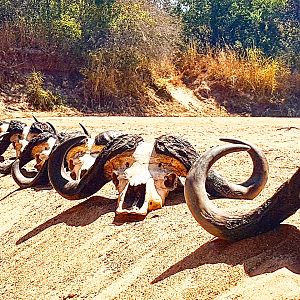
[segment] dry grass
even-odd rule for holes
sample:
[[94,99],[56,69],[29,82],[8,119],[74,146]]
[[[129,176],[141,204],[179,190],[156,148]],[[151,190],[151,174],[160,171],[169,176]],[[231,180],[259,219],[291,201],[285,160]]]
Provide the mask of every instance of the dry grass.
[[43,88],[43,85],[44,79],[41,73],[39,72],[33,72],[28,76],[27,83],[27,101],[34,107],[32,108],[40,109],[46,111],[52,110],[56,105],[60,104],[61,100],[50,91]]
[[0,40],[1,38],[0,51],[6,52],[10,48],[34,48],[38,46],[41,49],[49,50],[50,45],[46,38],[46,31],[44,27],[40,25],[27,23],[21,17],[17,23],[11,24],[13,23],[5,22],[0,26]]
[[231,49],[225,49],[209,50],[204,53],[199,53],[196,48],[192,43],[188,50],[184,55],[181,61],[181,68],[183,80],[191,86],[198,92],[200,97],[213,95],[212,96],[225,105],[237,107],[244,109],[245,106],[284,105],[299,92],[300,77],[299,74],[292,74],[290,69],[286,67],[280,59],[265,57],[259,49],[254,48],[246,50],[242,55]]
[[[153,90],[160,98],[168,100],[170,97],[166,89],[167,82],[171,80],[176,72],[174,65],[170,60],[154,63],[140,57],[135,61],[131,60],[137,57],[127,55],[130,53],[118,52],[108,51],[104,50],[99,50],[91,55],[89,67],[84,70],[85,80],[85,106],[93,107],[100,110],[104,108],[114,111],[118,108],[124,111],[128,105],[133,106],[146,106],[150,104],[147,97],[149,89]],[[89,99],[93,99],[93,105],[89,104]]]
[[[145,106],[151,107],[155,105],[147,95],[153,93],[165,102],[169,101],[170,97],[165,87],[169,83],[178,84],[181,78],[189,87],[193,89],[197,97],[203,100],[208,100],[212,98],[231,113],[245,113],[255,115],[300,116],[300,73],[292,72],[279,59],[266,57],[257,49],[249,49],[242,54],[230,49],[209,50],[204,53],[199,51],[195,45],[191,44],[187,51],[182,55],[179,62],[173,63],[172,58],[172,51],[166,47],[159,47],[159,40],[153,37],[152,31],[148,30],[147,43],[139,35],[134,43],[123,46],[123,39],[117,40],[117,47],[104,47],[92,53],[89,58],[89,63],[84,69],[85,80],[81,106],[97,112],[126,112],[136,115],[143,115]],[[16,24],[3,23],[0,29],[0,84],[11,81],[7,74],[11,74],[14,70],[25,69],[33,65],[38,71],[42,64],[46,65],[45,70],[55,71],[64,64],[60,62],[59,53],[54,52],[54,57],[47,56],[47,62],[43,55],[25,52],[29,49],[45,49],[50,52],[50,48],[55,50],[55,45],[48,41],[43,27],[25,23],[22,19]],[[34,95],[35,99],[46,99],[47,95],[40,89],[40,95]],[[148,19],[140,22],[146,29],[149,24]],[[157,49],[164,49],[164,53],[159,57]],[[38,55],[42,55],[37,64],[35,59]],[[12,52],[8,49],[19,49],[20,51]],[[165,44],[171,48],[171,37],[170,41]],[[176,76],[178,66],[180,75]],[[165,30],[172,26],[165,26]],[[135,45],[141,47],[136,50]],[[127,109],[133,107],[135,111]],[[150,44],[149,48],[143,48]]]

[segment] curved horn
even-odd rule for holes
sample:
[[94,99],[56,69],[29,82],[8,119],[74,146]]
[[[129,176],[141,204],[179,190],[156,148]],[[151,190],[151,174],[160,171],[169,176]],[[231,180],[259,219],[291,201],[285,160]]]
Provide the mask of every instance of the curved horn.
[[197,222],[206,230],[212,234],[223,239],[232,240],[238,240],[254,236],[273,229],[277,226],[284,220],[296,212],[300,207],[300,167],[296,172],[291,179],[285,182],[270,199],[257,208],[248,213],[232,215],[218,208],[209,200],[205,187],[206,180],[210,167],[219,159],[223,156],[229,153],[246,150],[250,151],[247,145],[225,145],[216,147],[208,151],[200,158],[196,162],[191,169],[187,177],[185,185],[185,198],[188,206]]
[[[268,179],[269,169],[268,163],[266,158],[263,152],[256,146],[249,142],[237,139],[229,138],[222,138],[219,140],[226,142],[237,144],[241,144],[249,146],[250,148],[248,152],[252,160],[253,164],[253,170],[251,175],[245,182],[238,184],[231,183],[227,183],[230,188],[231,192],[234,196],[235,199],[239,198],[246,199],[254,199],[263,189]],[[213,193],[212,192],[211,196],[221,196]],[[228,195],[229,198],[232,195]]]
[[54,134],[55,134],[57,137],[58,133],[56,129],[52,123],[48,122],[46,122],[51,128],[52,129]]
[[113,130],[107,130],[109,131],[105,131],[95,136],[95,144],[98,145],[105,145],[109,142],[118,137],[125,134],[124,132]]
[[[1,135],[0,140],[0,156],[6,151],[11,143],[10,139],[12,135],[13,134],[9,132],[5,132],[5,133]],[[15,160],[5,160],[1,162],[0,163],[0,174],[8,175],[11,171],[11,167],[14,161]]]
[[83,124],[79,123],[79,124],[81,127],[84,133],[85,134],[89,137],[91,137],[91,135]]
[[111,178],[107,178],[104,171],[104,166],[107,161],[117,155],[126,151],[133,151],[142,139],[141,137],[133,135],[124,135],[109,142],[98,157],[93,165],[84,175],[81,180],[73,180],[66,172],[63,166],[65,156],[69,149],[76,144],[84,143],[87,139],[84,135],[72,138],[61,144],[53,151],[49,158],[49,178],[54,188],[64,197],[70,200],[76,200],[88,197],[95,193],[111,180]]
[[86,197],[86,195],[82,193],[84,186],[83,181],[79,180],[72,180],[70,176],[65,171],[63,162],[64,162],[66,154],[70,148],[79,143],[84,143],[88,137],[84,136],[78,136],[70,139],[66,141],[61,144],[53,151],[49,157],[48,162],[48,172],[50,181],[52,185],[60,195],[70,200],[75,200],[80,199]]
[[[255,146],[247,142],[233,139],[222,139],[222,140],[234,143],[244,144],[250,147],[249,153],[252,159],[254,166],[253,172],[250,178],[245,182],[241,184],[234,184],[229,182],[219,174],[213,170],[209,171],[206,183],[207,192],[214,197],[221,197],[239,199],[253,199],[261,192],[268,178],[268,163],[263,153]],[[179,137],[166,135],[163,135],[156,140],[155,149],[158,153],[168,155],[177,159],[189,170],[199,155],[191,144],[187,141]]]
[[56,130],[52,124],[48,122],[35,122],[31,124],[29,131],[29,133],[40,134],[45,132],[49,132],[57,135]]
[[6,151],[9,146],[11,142],[10,139],[12,135],[12,133],[8,132],[6,132],[2,134],[0,138],[0,155],[1,155]]
[[40,185],[46,185],[49,183],[48,170],[48,160],[46,161],[45,162],[40,171],[33,177],[29,177],[24,175],[21,170],[20,164],[20,160],[18,159],[12,164],[11,173],[13,178],[18,185],[23,189],[32,187]]
[[[14,120],[10,121],[9,126],[7,130],[7,132],[2,133],[0,137],[0,156],[7,150],[11,143],[11,137],[15,134],[21,133],[19,134],[21,134],[26,124],[19,121],[15,121]],[[11,161],[7,160],[0,163],[0,173],[6,175],[10,173],[11,171],[11,167],[14,161]]]
[[162,154],[170,156],[177,159],[178,160],[184,165],[187,170],[191,170],[190,169],[193,163],[199,156],[199,155],[193,146],[187,141],[179,137],[170,135],[163,135],[156,139],[154,147],[155,147],[156,152]]
[[[23,131],[26,125],[26,124],[20,121],[13,120],[9,122],[9,125],[7,131],[0,136],[0,156],[6,151],[11,143],[11,137],[15,134],[22,134]],[[11,168],[13,161],[6,160],[6,161],[0,163],[0,173],[6,175],[10,173]]]
[[35,122],[39,122],[37,118],[33,115],[32,116]]
[[46,185],[49,183],[48,174],[48,166],[47,161],[43,164],[42,169],[38,171],[34,177],[31,176],[22,171],[22,167],[24,166],[33,159],[33,148],[47,141],[51,138],[53,138],[53,145],[56,139],[54,135],[47,132],[45,132],[34,138],[27,144],[22,153],[19,159],[14,162],[11,169],[11,173],[13,178],[18,185],[22,188],[26,188],[33,187],[39,185]]

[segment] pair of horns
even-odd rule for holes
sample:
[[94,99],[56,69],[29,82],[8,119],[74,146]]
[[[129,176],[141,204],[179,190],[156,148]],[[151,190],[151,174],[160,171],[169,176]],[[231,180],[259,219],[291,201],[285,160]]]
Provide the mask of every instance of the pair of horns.
[[295,213],[300,207],[300,167],[290,179],[280,186],[274,195],[257,208],[247,213],[244,213],[232,215],[215,206],[208,198],[205,185],[209,171],[213,164],[222,157],[230,153],[242,151],[250,151],[250,146],[239,144],[234,145],[230,144],[216,147],[208,151],[195,162],[190,171],[186,179],[185,188],[185,198],[189,208],[197,222],[206,230],[212,234],[220,238],[234,241],[254,236],[273,229],[279,225],[284,220]]

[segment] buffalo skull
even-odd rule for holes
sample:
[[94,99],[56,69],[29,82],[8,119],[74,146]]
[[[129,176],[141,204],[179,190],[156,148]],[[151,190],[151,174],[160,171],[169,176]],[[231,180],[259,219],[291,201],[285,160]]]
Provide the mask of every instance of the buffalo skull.
[[141,142],[137,147],[133,153],[126,153],[115,157],[106,163],[104,170],[108,177],[111,176],[116,188],[118,192],[118,207],[115,214],[120,215],[129,214],[146,215],[150,211],[161,208],[164,204],[169,192],[175,190],[179,182],[179,176],[186,176],[187,172],[187,168],[178,160],[169,156],[156,152],[154,143]]
[[122,132],[118,131],[109,130],[99,134],[93,139],[92,139],[88,133],[88,139],[79,143],[71,148],[66,155],[66,161],[68,168],[71,172],[71,177],[76,180],[80,179],[84,174],[94,163],[97,157],[102,151],[105,145],[112,140],[117,137],[123,134]]
[[[82,132],[77,132],[67,133],[63,132],[56,135],[48,132],[44,132],[31,140],[26,146],[19,159],[14,162],[12,166],[12,175],[15,181],[20,187],[25,188],[32,187],[38,185],[44,185],[49,183],[48,170],[48,159],[51,152],[61,143],[77,136],[82,136]],[[64,165],[70,172],[72,178],[78,179],[93,163],[103,148],[106,143],[116,136],[122,133],[115,131],[107,131],[97,135],[95,139],[91,139],[85,128],[80,124],[86,134],[87,142],[80,142],[73,145],[67,153]],[[30,161],[35,161],[35,172],[28,173],[26,169],[27,165]],[[30,173],[35,173],[35,176],[34,176]]]
[[[64,197],[71,200],[76,200],[91,196],[102,188],[108,182],[112,180],[118,192],[118,203],[116,215],[134,215],[144,216],[150,211],[162,207],[169,192],[175,189],[180,181],[179,177],[186,177],[193,163],[200,156],[190,143],[179,137],[164,135],[158,138],[152,143],[145,142],[139,135],[121,135],[107,143],[94,163],[81,179],[73,180],[62,167],[66,154],[73,145],[78,143],[87,142],[86,136],[77,137],[59,145],[49,157],[49,177],[53,187]],[[219,195],[230,198],[246,198],[251,199],[259,193],[266,183],[268,172],[268,164],[262,152],[253,145],[242,141],[225,139],[233,143],[243,143],[249,145],[249,153],[254,164],[253,172],[249,179],[241,184],[234,184],[227,181],[214,171],[210,172],[207,181],[207,186],[210,195],[215,196]]]
[[[0,156],[7,150],[11,144],[16,153],[16,158],[20,158],[21,154],[29,142],[40,134],[44,132],[48,132],[54,134],[56,134],[54,127],[49,123],[39,122],[34,117],[35,121],[29,128],[25,123],[18,121],[11,120],[6,131],[0,135]],[[7,174],[10,172],[12,164],[15,158],[10,158],[12,159],[1,162],[0,167],[0,173]]]

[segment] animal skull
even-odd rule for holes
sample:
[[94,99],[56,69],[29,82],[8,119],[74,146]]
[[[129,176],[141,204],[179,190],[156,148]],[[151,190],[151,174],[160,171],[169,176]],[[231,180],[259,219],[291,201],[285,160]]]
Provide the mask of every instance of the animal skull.
[[[71,178],[77,180],[81,178],[91,167],[95,162],[96,159],[102,151],[106,144],[115,138],[123,134],[122,132],[118,131],[109,130],[103,132],[99,134],[93,139],[89,137],[86,141],[76,146],[71,148],[66,155],[66,159],[68,168],[71,172]],[[84,130],[87,136],[90,136],[85,128],[80,124]]]
[[94,139],[88,138],[87,143],[74,147],[67,152],[66,159],[68,168],[71,172],[71,177],[76,180],[80,179],[84,174],[94,163],[97,157],[104,147],[104,145],[95,145]]
[[186,168],[176,159],[166,155],[158,154],[155,150],[154,143],[141,142],[132,154],[126,153],[115,157],[111,160],[107,162],[104,169],[108,173],[112,174],[112,178],[118,193],[118,206],[116,212],[117,215],[125,215],[129,214],[146,215],[150,211],[164,207],[165,200],[169,193],[177,187],[179,176],[186,176],[187,172]]
[[21,154],[30,141],[39,136],[39,134],[43,133],[44,132],[53,132],[54,130],[51,125],[52,124],[48,123],[38,122],[38,121],[33,123],[29,128],[29,126],[25,126],[22,130],[21,132],[16,133],[11,136],[10,140],[16,152],[16,158],[20,158]]
[[[97,192],[107,183],[112,180],[118,192],[118,203],[115,216],[134,216],[139,220],[138,216],[145,216],[148,212],[162,207],[170,191],[175,190],[181,177],[186,177],[189,170],[199,155],[190,143],[181,138],[169,135],[160,136],[152,143],[144,142],[142,136],[123,134],[109,140],[94,163],[79,180],[71,179],[62,167],[67,154],[74,146],[84,144],[87,136],[79,136],[68,140],[58,146],[51,154],[49,158],[49,178],[53,187],[64,197],[70,200],[76,200],[86,198]],[[263,154],[253,145],[240,141],[248,146],[250,156],[254,164],[253,172],[249,179],[240,185],[228,182],[214,171],[209,172],[207,180],[211,195],[215,194],[230,198],[250,198],[259,193],[266,182],[268,172],[267,163]],[[238,140],[228,139],[233,143],[238,143]]]
[[25,126],[22,131],[23,132],[13,134],[10,139],[10,141],[12,144],[16,152],[16,158],[19,158],[26,145],[27,145],[29,141],[27,138],[28,133],[29,131],[29,127],[27,126]]
[[39,171],[41,170],[44,164],[47,160],[56,142],[56,138],[52,137],[51,136],[48,140],[42,143],[37,145],[38,146],[33,147],[32,151],[32,155],[35,159],[36,163],[34,167]]

